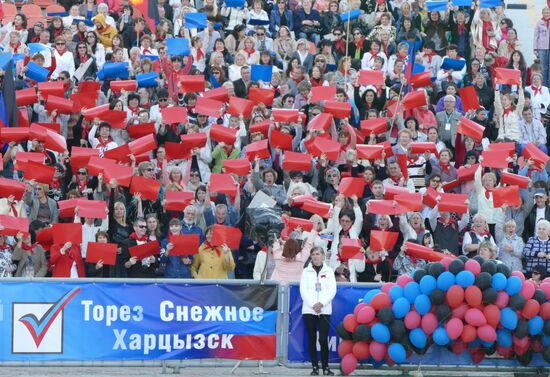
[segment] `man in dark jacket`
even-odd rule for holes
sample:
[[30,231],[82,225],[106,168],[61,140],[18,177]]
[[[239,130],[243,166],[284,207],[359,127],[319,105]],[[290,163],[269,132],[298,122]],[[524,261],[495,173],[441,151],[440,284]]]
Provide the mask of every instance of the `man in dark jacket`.
[[122,257],[124,265],[127,270],[128,276],[130,278],[153,278],[157,277],[155,272],[159,264],[159,257],[160,247],[157,254],[138,259],[140,258],[131,255],[130,248],[136,246],[140,246],[150,242],[149,237],[147,234],[147,227],[145,219],[141,218],[137,218],[133,223],[134,231],[129,237],[128,239],[122,242]]
[[535,204],[529,213],[525,221],[523,236],[524,241],[527,242],[529,238],[535,236],[535,231],[537,222],[542,219],[549,220],[550,222],[550,206],[547,205],[548,197],[545,188],[539,188],[535,190],[534,196]]

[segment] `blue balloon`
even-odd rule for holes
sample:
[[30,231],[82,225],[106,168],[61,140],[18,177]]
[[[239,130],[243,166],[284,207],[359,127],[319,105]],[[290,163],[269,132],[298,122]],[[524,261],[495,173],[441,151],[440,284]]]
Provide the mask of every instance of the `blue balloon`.
[[395,318],[400,319],[404,318],[410,310],[410,305],[409,301],[405,298],[404,297],[399,297],[393,304],[392,306],[392,310],[395,317]]
[[390,357],[395,363],[400,364],[405,363],[406,361],[406,351],[403,345],[402,345],[398,343],[394,343],[389,346],[388,353]]
[[469,347],[474,348],[479,347],[481,344],[481,340],[478,338],[475,339],[475,340],[469,343],[468,342]]
[[508,278],[506,288],[506,292],[511,296],[518,294],[521,290],[522,286],[522,282],[520,278],[516,276],[512,276]]
[[475,276],[472,272],[464,270],[464,271],[459,272],[456,276],[456,284],[457,284],[463,288],[467,288],[475,283]]
[[501,310],[501,315],[500,322],[502,326],[506,329],[511,330],[515,330],[517,326],[518,322],[518,318],[516,313],[513,309],[506,307]]
[[381,290],[379,289],[372,289],[367,292],[363,298],[363,302],[367,304],[370,304],[372,298],[377,294],[381,292]]
[[502,329],[498,329],[497,332],[497,344],[504,347],[511,347],[513,344],[513,339],[512,335],[508,330]]
[[492,342],[480,341],[482,346],[488,348],[492,347],[494,343],[495,342]]
[[494,274],[492,277],[492,286],[495,290],[500,291],[504,290],[505,289],[507,284],[507,280],[505,275],[499,272],[499,273]]
[[550,336],[544,335],[542,337],[542,343],[544,347],[550,346]]
[[539,316],[535,316],[528,321],[528,327],[530,336],[535,336],[540,334],[543,330],[544,324],[544,320]]
[[414,303],[415,298],[420,294],[420,287],[418,283],[414,282],[408,282],[404,289],[404,297],[408,299],[411,304]]
[[453,285],[455,284],[455,275],[448,271],[446,271],[439,275],[437,279],[437,288],[442,289],[440,290],[446,291]]
[[418,348],[423,348],[425,347],[427,343],[427,339],[426,335],[423,330],[419,329],[421,328],[417,328],[412,330],[411,330],[409,334],[409,339],[412,345],[413,345]]
[[389,291],[389,295],[393,303],[394,302],[398,299],[398,298],[403,297],[403,289],[401,286],[398,285],[392,286]]
[[372,337],[374,340],[384,344],[388,343],[390,340],[390,331],[388,327],[387,326],[380,323],[376,323],[371,329],[371,333]]
[[426,295],[418,295],[414,302],[415,310],[422,316],[426,314],[430,311],[431,307],[431,302],[430,298]]
[[435,343],[440,346],[445,346],[450,343],[450,339],[445,329],[440,327],[435,330],[432,336]]
[[420,288],[422,293],[426,295],[429,295],[436,287],[437,283],[436,278],[430,275],[426,275],[421,278],[420,283]]

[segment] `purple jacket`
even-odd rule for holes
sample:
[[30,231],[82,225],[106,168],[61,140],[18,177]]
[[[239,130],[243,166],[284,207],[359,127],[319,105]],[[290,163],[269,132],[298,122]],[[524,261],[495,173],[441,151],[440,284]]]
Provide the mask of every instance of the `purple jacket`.
[[546,50],[550,49],[550,31],[547,26],[545,21],[539,20],[536,24],[534,32],[534,36],[533,47],[534,50]]

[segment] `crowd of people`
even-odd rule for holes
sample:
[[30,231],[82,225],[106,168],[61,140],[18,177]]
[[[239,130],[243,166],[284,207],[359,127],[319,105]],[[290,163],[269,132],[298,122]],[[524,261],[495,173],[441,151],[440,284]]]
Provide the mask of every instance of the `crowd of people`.
[[[320,250],[339,281],[387,282],[428,262],[408,253],[412,243],[444,253],[493,259],[540,281],[550,272],[550,210],[547,181],[546,155],[550,72],[550,9],[545,8],[534,29],[535,60],[527,62],[513,22],[506,15],[504,3],[489,9],[475,0],[471,6],[433,8],[423,0],[273,1],[158,0],[158,18],[153,25],[134,8],[120,1],[64,0],[65,14],[32,21],[21,13],[0,28],[2,51],[12,54],[12,68],[1,67],[4,86],[13,79],[18,107],[18,124],[5,124],[11,128],[31,127],[25,137],[2,128],[3,177],[14,185],[25,185],[21,195],[6,189],[0,201],[0,277],[72,277],[271,278],[284,283],[298,281],[311,250]],[[259,239],[245,220],[250,203],[259,195],[260,206],[278,211],[284,230],[269,241]],[[41,237],[53,224],[82,223],[82,242],[44,243]],[[116,262],[86,260],[88,243],[116,244]],[[189,246],[189,253],[174,252],[178,234],[199,235],[198,251]],[[396,197],[404,192],[420,193],[421,207],[403,210]],[[81,213],[87,201],[104,202],[105,216],[87,217]],[[228,238],[227,227],[239,228],[243,235],[238,246],[217,240]],[[175,193],[188,193],[186,205],[176,211],[167,205]],[[140,258],[132,248],[158,240],[158,249]],[[31,170],[32,161],[53,168],[51,180]],[[518,187],[522,201],[501,200],[500,192]],[[28,228],[12,232],[11,218],[29,218]],[[387,249],[376,246],[381,233],[397,237]],[[501,68],[519,75],[514,82],[498,81]],[[66,140],[66,150],[60,149],[52,130]],[[469,130],[472,123],[481,127],[479,138]],[[490,155],[496,150],[507,154],[499,161]],[[44,80],[36,78],[42,69],[48,71]],[[415,97],[416,103],[407,107],[405,99]],[[230,176],[230,187],[218,184]],[[360,254],[349,256],[349,245]],[[144,138],[155,142],[143,148]],[[92,164],[94,153],[101,162]]]

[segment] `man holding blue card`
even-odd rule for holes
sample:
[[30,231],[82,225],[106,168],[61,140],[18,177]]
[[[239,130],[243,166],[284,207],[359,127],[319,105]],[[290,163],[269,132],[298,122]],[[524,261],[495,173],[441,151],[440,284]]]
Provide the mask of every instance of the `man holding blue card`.
[[445,92],[449,82],[453,82],[458,85],[462,83],[464,75],[466,74],[466,60],[458,55],[456,45],[451,44],[447,47],[445,56],[442,61],[441,68],[437,74],[436,84],[440,87],[443,92]]

